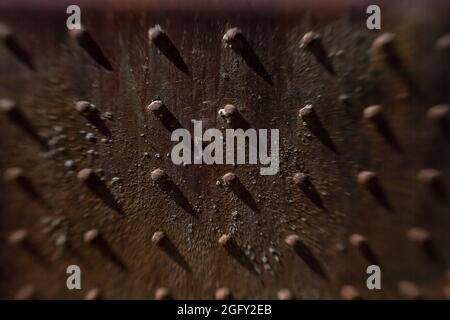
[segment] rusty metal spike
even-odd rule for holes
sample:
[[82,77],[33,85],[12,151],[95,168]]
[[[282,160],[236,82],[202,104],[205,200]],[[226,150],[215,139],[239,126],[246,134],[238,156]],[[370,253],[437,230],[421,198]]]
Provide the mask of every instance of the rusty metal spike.
[[161,121],[161,122],[169,132],[171,132],[179,128],[183,127],[175,116],[166,106],[161,100],[158,99],[153,101],[146,107],[146,111],[153,114],[155,118]]
[[285,289],[281,289],[277,292],[277,296],[278,300],[295,300],[295,296],[294,295],[291,291],[292,290],[287,289],[283,288]]
[[450,52],[450,34],[446,34],[442,36],[436,41],[436,47],[437,49],[445,52],[448,53]]
[[369,171],[362,171],[358,173],[357,178],[358,183],[366,188],[385,209],[386,209],[392,212],[393,208],[382,186],[376,173]]
[[161,100],[157,99],[151,102],[146,108],[146,112],[153,114],[154,117],[160,121],[166,129],[170,132],[183,127],[175,116],[166,106]]
[[76,102],[75,103],[75,110],[93,125],[103,134],[107,136],[108,136],[112,135],[109,129],[106,125],[104,120],[102,119],[98,110],[95,105],[87,101],[78,101]]
[[222,176],[222,181],[224,186],[228,187],[234,185],[238,183],[238,179],[237,175],[231,172],[228,172]]
[[426,255],[432,260],[441,264],[446,265],[444,260],[437,251],[436,247],[429,232],[422,228],[416,227],[412,227],[407,232],[407,238],[412,241],[418,244],[422,249]]
[[24,229],[19,229],[12,232],[8,238],[8,242],[10,245],[22,248],[25,251],[32,257],[42,266],[47,269],[50,266],[45,256],[42,254],[31,240],[28,230]]
[[39,201],[43,201],[42,197],[36,189],[31,182],[25,175],[23,171],[23,169],[16,167],[11,167],[13,168],[8,168],[4,173],[4,180],[10,182],[14,182],[29,195],[33,198]]
[[415,227],[408,230],[407,235],[410,240],[416,242],[420,244],[430,241],[430,236],[429,232],[424,229],[416,227]]
[[432,121],[438,128],[442,136],[448,140],[450,140],[450,105],[442,104],[440,105],[436,105],[432,107],[428,110],[427,115],[428,119]]
[[44,148],[47,150],[49,149],[48,145],[44,138],[40,136],[35,128],[23,113],[17,105],[15,101],[8,99],[0,99],[0,111],[8,117],[10,121],[19,127],[34,140],[40,144]]
[[349,240],[350,244],[358,249],[365,259],[371,263],[376,265],[381,266],[381,264],[377,256],[376,256],[367,240],[363,235],[359,234],[352,234],[349,238]]
[[328,280],[328,276],[321,264],[310,249],[302,242],[299,236],[295,234],[290,234],[285,239],[285,243],[292,248],[296,253],[308,266],[313,271],[325,280]]
[[97,180],[98,177],[97,176],[93,170],[89,168],[84,168],[77,173],[77,179],[80,181],[88,184],[93,183]]
[[146,107],[147,111],[152,113],[158,118],[160,118],[164,116],[166,110],[165,106],[161,100],[154,100]]
[[223,234],[218,240],[219,245],[225,249],[230,255],[244,267],[249,271],[254,274],[257,274],[256,270],[251,261],[245,254],[233,238],[228,234]]
[[340,292],[340,296],[342,300],[358,300],[362,299],[362,297],[358,289],[353,286],[349,285],[345,285],[341,287]]
[[172,295],[169,290],[168,288],[164,287],[159,287],[155,292],[155,300],[169,300],[173,299]]
[[101,236],[99,230],[95,229],[91,229],[84,234],[83,238],[84,242],[88,244],[97,245],[99,240],[101,239]]
[[236,129],[240,128],[244,130],[248,130],[251,126],[248,122],[241,114],[237,108],[234,105],[228,104],[218,111],[218,115],[224,119],[232,128]]
[[123,262],[116,254],[105,239],[103,237],[98,229],[92,229],[84,233],[83,239],[85,243],[94,247],[105,257],[111,260],[119,269],[123,271],[127,271],[127,268]]
[[374,40],[370,49],[371,58],[374,63],[381,62],[385,64],[389,68],[399,77],[412,93],[419,93],[419,89],[412,77],[406,69],[402,62],[397,50],[396,43],[396,35],[392,33],[383,33]]
[[94,289],[90,289],[86,295],[85,294],[84,300],[101,300],[102,298],[102,293],[100,289],[98,288],[92,288]]
[[79,29],[75,29],[69,30],[69,36],[76,40],[79,46],[98,64],[108,71],[112,71],[113,67],[108,59],[105,55],[100,47],[87,30],[83,26]]
[[321,197],[319,193],[314,186],[309,177],[309,176],[301,172],[297,172],[293,177],[293,181],[303,192],[316,206],[322,209],[325,209],[322,198]]
[[168,178],[168,177],[164,170],[157,168],[151,172],[151,179],[155,182],[157,183],[162,181]]
[[222,247],[227,248],[231,248],[231,245],[232,247],[234,243],[230,235],[226,234],[224,234],[219,238],[218,242]]
[[257,204],[250,192],[247,189],[241,182],[235,173],[229,172],[222,176],[222,182],[224,186],[228,188],[242,201],[255,212],[260,212]]
[[32,300],[37,298],[36,292],[36,288],[32,285],[29,284],[22,287],[17,291],[14,297],[15,300]]
[[233,296],[230,289],[225,287],[224,287],[217,289],[215,293],[215,299],[218,300],[232,300],[233,298]]
[[153,234],[152,238],[152,242],[156,245],[161,247],[162,246],[164,241],[165,241],[166,237],[165,233],[162,231],[157,231]]
[[29,234],[27,230],[25,229],[18,229],[11,233],[8,239],[9,244],[13,245],[14,246],[25,246],[28,244],[29,238]]
[[413,282],[409,281],[400,281],[397,285],[397,287],[399,294],[405,298],[414,300],[418,300],[423,298],[421,291],[417,285]]
[[417,175],[418,181],[425,185],[432,193],[440,199],[445,201],[447,197],[447,192],[445,183],[441,171],[431,168],[426,168],[419,171]]
[[310,103],[299,110],[299,116],[307,127],[323,144],[334,152],[338,154],[339,153],[331,138],[329,134],[323,125],[314,108]]
[[313,54],[318,62],[324,67],[326,71],[332,75],[335,75],[335,70],[331,61],[323,45],[321,35],[315,32],[307,32],[303,37],[301,41],[300,48],[304,49]]
[[18,41],[11,29],[6,25],[0,22],[0,40],[7,49],[23,64],[32,71],[37,71],[32,57],[22,46]]
[[189,265],[179,251],[163,231],[156,231],[152,237],[152,243],[154,244],[161,250],[170,258],[187,272],[191,273],[192,271]]
[[364,118],[374,124],[374,125],[378,131],[391,146],[398,152],[402,153],[403,151],[391,127],[384,114],[383,107],[379,105],[373,105],[364,109],[363,114]]
[[230,104],[228,104],[224,106],[224,108],[219,110],[218,113],[221,117],[222,117],[230,119],[237,115],[239,112],[235,106]]
[[227,30],[222,39],[225,48],[230,48],[243,59],[250,68],[270,85],[273,86],[273,81],[271,77],[265,68],[260,59],[251,46],[242,32],[239,28],[234,27]]
[[114,195],[109,190],[106,185],[94,171],[93,169],[89,168],[85,168],[80,170],[77,174],[77,179],[85,185],[89,190],[103,201],[103,203],[121,215],[125,214],[121,206],[117,201]]
[[195,209],[194,209],[189,201],[183,193],[181,189],[172,181],[163,169],[157,168],[151,172],[151,178],[154,183],[164,192],[180,207],[185,211],[195,217],[197,217],[197,213]]
[[150,43],[155,45],[166,57],[170,61],[181,71],[190,77],[190,72],[188,67],[182,57],[180,53],[167,34],[161,27],[160,25],[156,25],[148,30],[148,36]]

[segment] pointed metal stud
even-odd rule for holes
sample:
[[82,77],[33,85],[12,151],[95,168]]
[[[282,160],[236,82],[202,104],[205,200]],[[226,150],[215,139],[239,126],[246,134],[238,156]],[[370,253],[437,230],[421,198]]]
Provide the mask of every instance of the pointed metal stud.
[[76,40],[78,44],[94,61],[105,69],[109,71],[114,70],[110,62],[103,52],[98,44],[84,27],[79,28],[81,29],[75,29],[69,30],[69,36]]
[[21,45],[12,31],[6,24],[0,23],[0,40],[5,47],[9,50],[11,54],[15,56],[18,61],[19,61],[29,69],[32,71],[37,71],[32,57]]

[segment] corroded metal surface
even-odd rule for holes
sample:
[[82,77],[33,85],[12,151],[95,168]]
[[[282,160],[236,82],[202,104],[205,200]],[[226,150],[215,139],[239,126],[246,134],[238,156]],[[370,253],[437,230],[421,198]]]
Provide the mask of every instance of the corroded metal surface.
[[[5,173],[0,185],[0,249],[0,297],[77,298],[210,298],[357,298],[442,297],[450,245],[450,217],[445,185],[449,183],[448,109],[432,106],[448,103],[449,46],[442,37],[449,26],[430,5],[422,16],[425,5],[398,9],[383,6],[383,30],[370,32],[365,26],[365,8],[347,9],[334,18],[306,10],[290,15],[229,14],[147,10],[83,9],[81,18],[91,40],[67,33],[64,10],[1,12],[0,20],[10,27],[17,45],[30,55],[21,60],[7,44],[0,47],[0,97],[4,111],[0,118],[0,170]],[[261,176],[257,165],[174,165],[168,156],[174,143],[170,139],[170,126],[154,114],[163,104],[173,124],[192,130],[192,120],[202,120],[205,128],[221,128],[227,125],[217,112],[228,104],[235,106],[241,116],[252,128],[280,128],[280,173],[274,176]],[[374,263],[382,265],[382,290],[366,290],[366,266]],[[77,263],[82,268],[83,290],[66,289],[66,266]],[[149,29],[159,24],[165,35],[152,33],[149,41]],[[224,37],[226,41],[240,41],[231,49],[224,48]],[[161,100],[158,105],[146,110],[153,100]],[[241,36],[227,31],[237,26]]]

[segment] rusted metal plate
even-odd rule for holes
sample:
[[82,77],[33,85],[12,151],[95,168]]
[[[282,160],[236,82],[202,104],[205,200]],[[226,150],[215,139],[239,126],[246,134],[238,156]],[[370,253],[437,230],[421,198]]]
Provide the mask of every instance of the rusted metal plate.
[[[31,57],[12,51],[10,42],[0,47],[0,97],[4,111],[0,118],[0,170],[6,174],[0,183],[1,278],[0,297],[13,299],[24,286],[32,286],[36,298],[84,298],[92,288],[98,288],[103,298],[154,298],[158,288],[166,287],[174,298],[201,299],[228,296],[227,287],[233,297],[247,299],[289,297],[317,299],[354,297],[355,288],[363,298],[401,298],[414,296],[412,281],[425,297],[442,298],[449,257],[449,204],[441,184],[449,184],[449,141],[444,107],[429,108],[449,102],[448,79],[449,70],[448,41],[439,40],[448,30],[448,20],[439,13],[439,7],[424,1],[413,7],[382,5],[382,31],[369,31],[366,27],[365,7],[342,6],[331,15],[304,8],[287,13],[252,10],[204,10],[197,12],[172,9],[82,6],[82,21],[91,38],[81,34],[67,35],[65,7],[10,9],[0,12],[0,20],[11,28],[15,40]],[[228,104],[234,105],[251,128],[280,130],[280,172],[273,176],[260,176],[260,165],[174,165],[169,156],[173,146],[169,126],[146,109],[157,98],[163,102],[172,121],[192,132],[192,120],[201,120],[205,129],[227,127],[217,112]],[[382,290],[366,289],[367,265],[382,264]],[[66,268],[73,263],[82,268],[83,290],[68,290]],[[224,48],[223,36],[234,26],[241,30],[238,48],[242,51]],[[164,38],[149,39],[148,30],[158,24],[165,32]],[[239,189],[227,188],[227,172],[233,172],[239,180]],[[156,168],[165,170],[163,179]],[[26,228],[27,234],[13,231]]]

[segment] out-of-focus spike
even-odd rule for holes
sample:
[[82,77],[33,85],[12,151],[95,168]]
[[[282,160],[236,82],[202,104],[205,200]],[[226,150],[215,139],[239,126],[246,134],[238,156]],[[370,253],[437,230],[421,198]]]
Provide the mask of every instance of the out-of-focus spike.
[[69,34],[72,38],[76,40],[79,46],[98,64],[107,70],[112,72],[113,68],[108,58],[105,55],[100,47],[87,30],[83,26],[79,29],[75,29],[69,30]]
[[19,42],[11,29],[6,25],[0,22],[0,40],[3,44],[11,53],[13,55],[23,64],[32,71],[37,71],[32,57],[22,46]]

